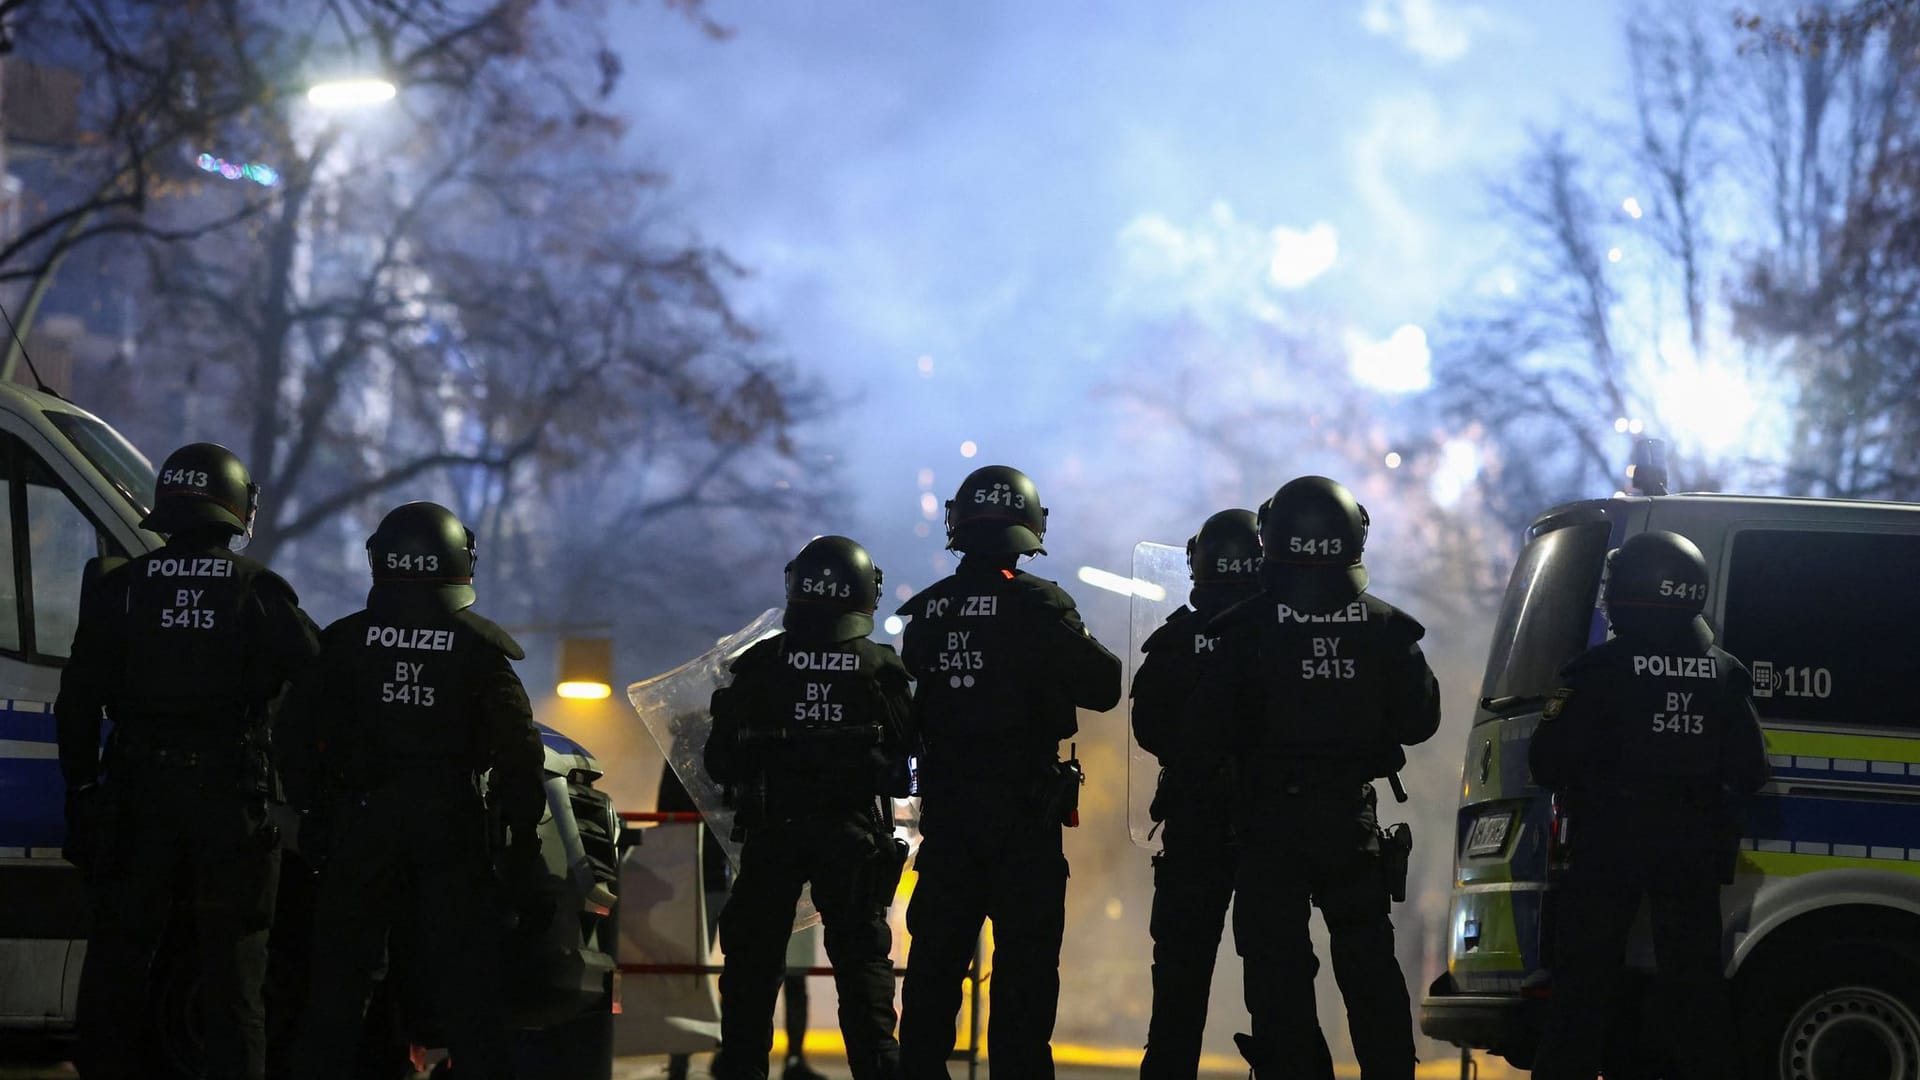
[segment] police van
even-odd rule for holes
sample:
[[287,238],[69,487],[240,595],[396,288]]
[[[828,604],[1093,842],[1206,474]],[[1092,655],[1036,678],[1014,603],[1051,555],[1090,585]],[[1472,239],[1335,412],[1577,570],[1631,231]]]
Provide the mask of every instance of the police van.
[[[146,458],[106,423],[56,396],[0,381],[0,650],[0,1032],[71,1033],[85,944],[87,900],[78,872],[60,856],[66,826],[52,706],[76,624],[83,571],[93,558],[125,558],[159,547],[161,538],[138,527],[154,491],[155,471]],[[540,885],[556,914],[546,927],[527,927],[511,940],[509,996],[522,1033],[515,1051],[540,1075],[576,1080],[608,1076],[616,927],[609,915],[616,879],[619,822],[606,795],[593,788],[602,771],[585,747],[544,728],[548,806],[540,831],[550,874]],[[175,919],[180,932],[162,948],[155,974],[155,1060],[180,1075],[197,1075],[199,1040],[188,919]],[[295,913],[309,897],[296,857],[285,864],[276,942],[301,939]],[[404,1042],[434,1045],[432,1031],[408,1025],[404,999],[395,1036]],[[405,987],[404,949],[396,943],[388,983]]]
[[[1551,991],[1557,911],[1555,883],[1580,857],[1580,828],[1529,775],[1528,747],[1560,665],[1608,634],[1597,603],[1608,552],[1632,536],[1653,529],[1679,532],[1698,544],[1713,575],[1707,614],[1723,647],[1750,666],[1772,769],[1772,782],[1743,805],[1737,877],[1723,890],[1724,944],[1740,1027],[1740,1076],[1761,1080],[1875,1080],[1920,1077],[1920,656],[1920,505],[1748,496],[1637,494],[1558,506],[1533,521],[1505,594],[1466,751],[1455,835],[1455,877],[1447,926],[1448,964],[1421,1005],[1421,1028],[1427,1035],[1530,1066]],[[1608,1078],[1661,1075],[1647,1040],[1645,975],[1653,966],[1643,910],[1628,957],[1634,971],[1610,1041]]]

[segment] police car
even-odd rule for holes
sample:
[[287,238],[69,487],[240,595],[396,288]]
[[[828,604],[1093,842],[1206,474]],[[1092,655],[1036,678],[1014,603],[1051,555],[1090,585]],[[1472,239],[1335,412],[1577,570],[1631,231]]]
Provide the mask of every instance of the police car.
[[[52,703],[76,624],[82,572],[94,557],[123,558],[158,547],[161,538],[138,527],[155,486],[152,464],[108,424],[59,398],[0,381],[0,495],[7,511],[0,523],[0,1032],[71,1033],[86,939],[86,899],[78,873],[60,857],[65,828]],[[554,913],[546,926],[523,927],[507,941],[510,1001],[522,1033],[515,1051],[528,1075],[602,1079],[610,1073],[610,1013],[614,1005],[616,929],[609,915],[616,883],[619,822],[606,795],[593,787],[602,770],[585,747],[544,728],[549,811],[540,825],[548,880],[537,886]],[[195,1075],[199,1043],[187,919],[178,919],[182,933],[168,942],[156,964],[156,1058],[181,1075]],[[433,1046],[434,1032],[409,1024],[403,945],[396,943],[390,982],[399,988],[397,1038]],[[288,860],[276,944],[299,938],[296,912],[302,900],[297,859]]]
[[[1465,755],[1448,928],[1448,967],[1423,1000],[1420,1025],[1427,1035],[1530,1065],[1552,989],[1557,880],[1580,856],[1580,829],[1528,775],[1528,745],[1560,665],[1608,633],[1597,604],[1607,553],[1629,537],[1655,528],[1685,534],[1701,548],[1713,573],[1707,615],[1725,648],[1750,666],[1774,778],[1744,806],[1736,881],[1722,891],[1726,950],[1740,1025],[1741,1076],[1790,1080],[1877,1080],[1920,1076],[1920,703],[1915,621],[1920,608],[1920,505],[1719,495],[1636,495],[1557,506],[1534,520],[1508,586]],[[1643,977],[1621,1007],[1610,1049],[1609,1078],[1660,1074],[1645,1042]],[[1643,974],[1653,966],[1643,911],[1629,960]]]

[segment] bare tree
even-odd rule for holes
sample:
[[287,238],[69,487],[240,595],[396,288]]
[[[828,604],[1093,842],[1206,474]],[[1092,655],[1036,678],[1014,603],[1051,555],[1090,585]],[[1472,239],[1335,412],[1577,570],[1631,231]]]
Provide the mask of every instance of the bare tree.
[[1851,497],[1920,498],[1920,447],[1917,442],[1920,328],[1920,156],[1911,134],[1920,127],[1920,8],[1910,4],[1869,4],[1802,17],[1790,40],[1763,36],[1746,52],[1758,84],[1752,95],[1764,104],[1752,125],[1773,212],[1773,235],[1745,266],[1731,300],[1741,338],[1778,359],[1800,388],[1790,451],[1779,468],[1780,485],[1789,491]]
[[[1629,436],[1643,428],[1675,446],[1675,481],[1698,490],[1727,486],[1856,497],[1907,497],[1920,488],[1912,444],[1915,187],[1911,132],[1920,126],[1918,10],[1909,4],[1869,4],[1808,14],[1796,22],[1792,43],[1754,32],[1748,19],[1705,24],[1687,7],[1634,19],[1627,31],[1632,80],[1624,125],[1576,123],[1541,137],[1494,197],[1514,239],[1508,288],[1462,301],[1438,339],[1434,403],[1455,420],[1479,419],[1497,435],[1503,489],[1488,501],[1510,524],[1555,501],[1604,493],[1619,485]],[[1744,423],[1714,439],[1704,428],[1731,415]]]
[[[624,482],[596,492],[595,521],[697,530],[705,513],[779,514],[802,503],[821,470],[801,435],[827,404],[732,308],[729,293],[744,269],[661,217],[663,177],[628,163],[620,120],[606,106],[621,71],[602,41],[599,4],[549,0],[78,0],[22,24],[100,84],[86,121],[97,147],[68,164],[74,175],[104,171],[112,201],[76,199],[30,231],[66,244],[107,243],[145,255],[136,284],[146,292],[137,363],[82,375],[89,401],[127,401],[122,420],[153,446],[212,436],[241,450],[267,494],[252,546],[264,558],[301,541],[321,565],[341,565],[382,503],[425,494],[448,501],[505,548],[548,529],[550,514],[580,516],[560,479],[585,471]],[[308,84],[341,71],[380,74],[398,88],[391,104],[359,114],[323,113],[302,96]],[[13,249],[21,275],[45,274],[59,256],[30,236]],[[209,146],[263,182],[230,182],[203,172]],[[674,4],[710,34],[725,36],[697,1]]]

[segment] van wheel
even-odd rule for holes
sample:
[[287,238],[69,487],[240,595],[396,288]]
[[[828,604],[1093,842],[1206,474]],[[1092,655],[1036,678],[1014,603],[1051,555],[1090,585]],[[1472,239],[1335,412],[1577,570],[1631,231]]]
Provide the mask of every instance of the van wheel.
[[1846,943],[1829,949],[1798,967],[1774,963],[1742,983],[1742,1025],[1749,1076],[1791,1080],[1920,1080],[1920,970],[1898,953],[1858,943]]

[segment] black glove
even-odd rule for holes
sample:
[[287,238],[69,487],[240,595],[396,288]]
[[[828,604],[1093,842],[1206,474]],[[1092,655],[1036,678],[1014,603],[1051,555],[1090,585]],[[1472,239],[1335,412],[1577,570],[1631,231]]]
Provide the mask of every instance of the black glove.
[[90,875],[100,849],[100,833],[103,823],[104,799],[103,792],[97,783],[87,783],[67,790],[65,797],[66,836],[62,856],[84,874]]

